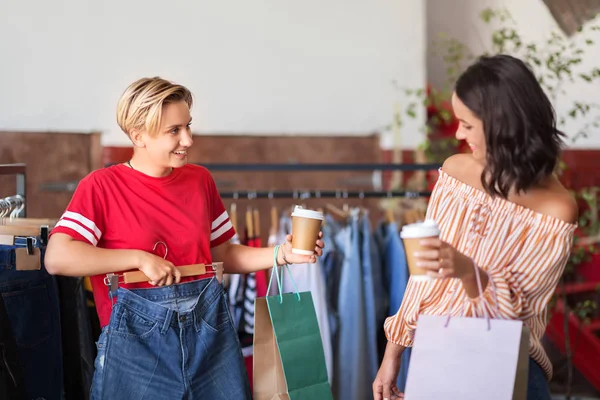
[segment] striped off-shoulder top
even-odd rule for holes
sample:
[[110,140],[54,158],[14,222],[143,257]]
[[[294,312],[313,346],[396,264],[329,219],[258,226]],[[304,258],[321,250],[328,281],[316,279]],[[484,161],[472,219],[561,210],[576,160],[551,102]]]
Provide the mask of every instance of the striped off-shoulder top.
[[[472,299],[468,297],[458,279],[443,279],[427,282],[409,280],[401,306],[396,314],[385,321],[384,329],[388,340],[405,347],[412,346],[418,314],[443,315],[453,299],[455,289],[460,291],[451,309],[452,315],[483,316],[482,311],[495,318],[522,319],[531,330],[530,356],[541,365],[549,380],[552,375],[552,366],[541,344],[547,321],[547,305],[563,272],[570,253],[575,225],[548,215],[542,214],[498,197],[493,197],[452,177],[440,169],[440,175],[431,196],[426,217],[436,220],[441,229],[441,239],[454,246],[457,250],[470,257],[489,275],[490,281],[481,297]],[[494,306],[497,297],[499,307]]]

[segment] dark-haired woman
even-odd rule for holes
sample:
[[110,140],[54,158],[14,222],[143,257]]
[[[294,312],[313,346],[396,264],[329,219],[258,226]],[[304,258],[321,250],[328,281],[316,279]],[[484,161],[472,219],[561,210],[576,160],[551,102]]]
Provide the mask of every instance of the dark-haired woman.
[[[505,55],[481,58],[467,69],[457,81],[452,99],[453,110],[460,123],[455,138],[467,141],[472,153],[452,156],[445,161],[430,200],[427,217],[438,222],[441,230],[440,239],[422,241],[431,249],[415,254],[421,266],[428,269],[433,281],[409,281],[402,304],[396,315],[386,319],[385,330],[388,340],[385,356],[373,386],[374,400],[398,398],[402,396],[395,384],[398,374],[401,354],[408,345],[412,347],[418,314],[441,315],[450,307],[452,315],[482,316],[482,309],[494,318],[522,320],[531,329],[528,400],[550,400],[548,382],[552,375],[552,366],[541,344],[546,325],[546,307],[555,289],[569,257],[578,212],[575,201],[553,174],[560,155],[563,134],[557,130],[553,107],[531,71],[521,60]],[[476,281],[476,272],[482,281],[483,293],[479,293]],[[458,290],[458,299],[451,305],[454,290]],[[500,307],[495,307],[494,290]]]

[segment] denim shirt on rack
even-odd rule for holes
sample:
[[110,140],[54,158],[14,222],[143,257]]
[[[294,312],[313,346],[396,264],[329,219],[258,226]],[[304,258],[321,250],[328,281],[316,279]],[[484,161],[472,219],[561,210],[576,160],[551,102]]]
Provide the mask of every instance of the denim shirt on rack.
[[335,238],[336,245],[344,254],[343,262],[339,284],[338,311],[339,320],[338,337],[338,348],[336,354],[334,368],[334,399],[366,399],[372,397],[372,383],[369,358],[370,348],[367,319],[365,307],[365,292],[361,259],[360,230],[357,212],[353,213],[348,224],[340,229]]

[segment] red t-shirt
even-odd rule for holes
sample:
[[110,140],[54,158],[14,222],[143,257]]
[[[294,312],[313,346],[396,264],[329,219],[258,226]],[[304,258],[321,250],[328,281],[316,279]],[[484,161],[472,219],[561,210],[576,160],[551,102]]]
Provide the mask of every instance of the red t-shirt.
[[[106,249],[139,249],[161,256],[165,256],[165,246],[158,244],[153,252],[156,242],[166,243],[168,251],[166,258],[176,266],[200,263],[212,263],[211,248],[220,245],[233,237],[235,232],[211,174],[206,168],[191,164],[173,170],[168,176],[159,178],[150,177],[124,165],[119,164],[92,172],[81,180],[64,214],[51,233],[64,233],[78,240]],[[105,274],[90,277],[101,327],[108,325],[112,308],[108,294],[108,288],[103,282]],[[148,282],[132,284],[120,284],[121,288],[141,288],[152,287]],[[201,278],[197,277],[182,277],[183,282]]]

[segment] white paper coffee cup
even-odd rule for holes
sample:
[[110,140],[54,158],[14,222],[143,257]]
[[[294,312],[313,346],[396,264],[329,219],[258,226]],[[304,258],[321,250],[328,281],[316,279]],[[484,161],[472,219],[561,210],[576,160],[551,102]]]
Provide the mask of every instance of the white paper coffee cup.
[[304,255],[313,255],[315,251],[316,242],[318,238],[324,216],[322,212],[306,209],[300,206],[296,206],[291,216],[292,218],[292,253]]
[[400,236],[403,241],[409,272],[413,280],[420,281],[428,281],[434,279],[427,274],[428,270],[420,268],[416,264],[417,262],[414,253],[422,250],[426,250],[428,248],[421,245],[420,241],[425,238],[437,238],[440,234],[440,230],[437,224],[434,220],[426,220],[426,221],[403,226],[401,231]]

